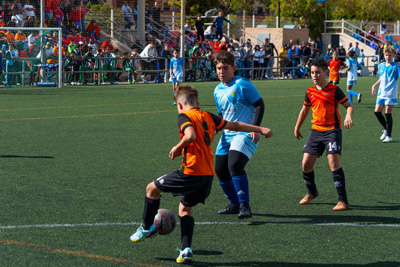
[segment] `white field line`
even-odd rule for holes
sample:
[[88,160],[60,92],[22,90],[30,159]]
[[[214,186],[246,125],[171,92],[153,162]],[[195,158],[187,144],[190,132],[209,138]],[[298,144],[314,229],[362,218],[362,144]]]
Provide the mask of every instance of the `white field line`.
[[[383,224],[361,223],[324,223],[302,222],[196,222],[195,225],[295,225],[318,226],[342,226],[365,227],[391,227],[400,228],[400,224]],[[45,228],[68,227],[83,227],[106,226],[127,226],[140,225],[140,222],[116,223],[108,222],[110,223],[92,223],[70,224],[48,224],[26,225],[10,225],[0,226],[0,230],[11,229],[34,228]]]

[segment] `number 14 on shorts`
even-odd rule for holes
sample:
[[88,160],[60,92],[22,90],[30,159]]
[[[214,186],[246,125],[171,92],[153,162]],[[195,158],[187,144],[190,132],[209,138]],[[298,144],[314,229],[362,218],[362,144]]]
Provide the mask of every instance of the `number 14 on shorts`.
[[338,147],[336,142],[329,142],[328,145],[328,151],[336,151],[340,150],[340,146],[339,145]]

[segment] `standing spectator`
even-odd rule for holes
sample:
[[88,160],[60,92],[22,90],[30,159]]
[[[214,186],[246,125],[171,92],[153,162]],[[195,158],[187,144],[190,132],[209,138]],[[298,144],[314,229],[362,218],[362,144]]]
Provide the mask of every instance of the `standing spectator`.
[[164,82],[167,82],[168,80],[168,71],[172,54],[170,50],[170,47],[166,44],[161,52],[161,57],[163,57],[164,58],[159,61],[160,71],[166,70],[164,73]]
[[78,8],[73,7],[70,12],[69,15],[70,20],[74,20],[73,21],[76,27],[81,29],[81,19],[80,17],[81,15],[78,9]]
[[[35,19],[35,14],[36,8],[32,5],[30,4],[30,0],[26,0],[25,3],[24,8],[26,16],[27,17],[33,17],[34,21]],[[22,27],[22,24],[21,25]]]
[[253,58],[254,66],[254,79],[256,80],[260,80],[262,79],[261,75],[262,73],[262,69],[264,61],[264,57],[265,53],[264,49],[261,50],[259,45],[256,45],[254,49],[254,60]]
[[318,37],[316,38],[316,42],[317,50],[318,48],[321,52],[323,49],[323,44],[322,40]]
[[135,23],[132,21],[132,17],[133,13],[131,8],[129,7],[128,2],[124,2],[123,6],[122,7],[122,14],[126,22],[125,27],[125,29],[131,29],[131,26]]
[[147,4],[145,4],[145,25],[146,25],[150,22],[150,18],[151,12],[149,9],[149,5]]
[[20,27],[22,26],[23,16],[23,7],[20,1],[21,0],[15,0],[11,8],[18,21],[19,28]]
[[53,15],[56,21],[58,22],[59,26],[61,26],[62,21],[63,23],[64,18],[63,11],[61,9],[59,4],[57,5],[55,10],[53,10]]
[[220,41],[222,39],[223,35],[223,22],[226,21],[229,23],[231,22],[223,16],[222,13],[223,12],[219,12],[217,17],[214,20],[213,25],[215,25],[216,29],[216,38]]
[[263,65],[267,67],[265,75],[265,78],[269,78],[273,79],[274,78],[273,73],[273,68],[275,59],[274,58],[274,52],[275,50],[277,56],[279,54],[274,44],[269,41],[269,38],[265,38],[264,42],[265,56],[266,58]]
[[[137,19],[138,13],[137,8],[137,4],[135,4],[135,5],[132,12],[133,12],[133,15],[134,21],[132,22],[137,23]],[[136,29],[136,24],[135,27]]]
[[360,55],[360,52],[359,43],[357,42],[355,42],[354,52],[355,52],[357,57],[361,56]]
[[386,23],[384,20],[381,25],[381,34],[385,35],[386,33]]
[[245,78],[245,70],[242,68],[245,68],[245,63],[246,55],[247,53],[245,49],[245,45],[243,44],[241,44],[241,45],[237,52],[238,56],[236,60],[236,65],[238,69],[238,76]]
[[205,40],[204,31],[204,21],[203,23],[200,13],[198,16],[197,14],[197,19],[195,23],[195,28],[197,36],[198,41],[201,42]]
[[83,1],[82,1],[77,9],[78,9],[79,15],[80,13],[81,27],[81,31],[84,32],[85,32],[85,18],[86,14],[90,12],[90,10],[85,6]]
[[[141,59],[142,57],[143,70],[156,70],[157,59],[156,59],[158,55],[156,48],[156,43],[154,42],[149,43],[140,54]],[[147,72],[143,72],[141,76],[143,83],[148,83],[146,77],[149,73]],[[151,74],[150,72],[150,76],[152,76]]]
[[64,16],[63,22],[66,26],[71,19],[69,16],[69,14],[71,11],[73,7],[73,5],[71,4],[67,4],[66,5],[65,0],[61,0],[60,3],[60,8],[63,12]]
[[11,22],[12,11],[10,7],[9,6],[6,1],[3,1],[0,10],[1,13],[0,14],[3,19],[5,24],[7,24],[10,20]]
[[158,27],[161,22],[160,19],[161,13],[161,9],[159,3],[156,1],[153,6],[151,12],[153,20],[156,22],[156,27]]
[[294,44],[290,49],[289,47],[287,58],[288,56],[288,60],[289,58],[291,62],[290,67],[294,68],[290,70],[292,78],[295,78],[296,76],[296,70],[295,68],[299,65],[300,61],[300,56],[298,52],[298,50]]
[[338,57],[342,64],[343,66],[346,60],[346,54],[347,54],[342,42],[339,43],[339,48],[337,49],[338,53],[338,56],[340,57]]
[[9,50],[5,51],[6,65],[6,86],[10,87],[13,84],[15,84],[15,78],[16,78],[15,74],[12,75],[7,73],[11,72],[15,72],[12,69],[16,62],[14,62],[18,57],[19,56],[15,53],[14,48],[12,44],[9,44],[8,49]]

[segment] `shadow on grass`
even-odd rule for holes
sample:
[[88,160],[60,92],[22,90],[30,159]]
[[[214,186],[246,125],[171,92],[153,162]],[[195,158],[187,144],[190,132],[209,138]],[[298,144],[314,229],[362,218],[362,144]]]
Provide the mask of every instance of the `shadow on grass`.
[[54,159],[54,157],[50,156],[32,156],[16,155],[0,155],[0,158],[32,158],[49,159]]
[[[264,267],[266,266],[271,267],[292,266],[296,267],[305,266],[327,266],[327,264],[298,263],[279,262],[257,261],[246,261],[226,262],[222,262],[216,263],[197,261],[196,258],[197,251],[193,251],[194,256],[194,260],[190,266],[243,266]],[[366,264],[329,264],[329,266],[337,267],[342,266],[363,266],[386,267],[399,267],[400,262],[382,261],[378,262]],[[171,262],[175,262],[175,259],[165,258],[155,258],[159,260]],[[212,251],[210,252],[214,253],[217,251]],[[221,254],[223,252],[217,252]]]
[[[258,216],[262,217],[281,218],[286,220],[282,222],[272,221],[267,222],[255,221],[248,224],[251,225],[274,224],[299,224],[334,223],[340,224],[341,223],[347,223],[370,224],[400,224],[400,218],[388,217],[377,216],[373,216],[351,215],[351,210],[336,212],[332,215],[322,215],[318,214],[314,215],[287,215],[265,214],[253,214],[254,218]],[[400,210],[400,206],[397,204],[387,206],[362,206],[352,205],[352,209],[371,210]],[[285,219],[294,219],[297,221],[288,221]]]

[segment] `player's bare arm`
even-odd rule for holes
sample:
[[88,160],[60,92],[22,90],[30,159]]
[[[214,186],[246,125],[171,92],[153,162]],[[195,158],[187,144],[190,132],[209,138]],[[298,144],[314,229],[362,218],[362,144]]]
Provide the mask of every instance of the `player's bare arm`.
[[376,87],[379,83],[380,85],[380,79],[378,79],[378,81],[374,84],[372,86],[372,92],[371,90],[372,95],[375,95],[376,93]]
[[169,153],[169,157],[173,160],[174,159],[182,154],[182,149],[186,147],[196,139],[196,135],[193,127],[189,126],[184,131],[184,135],[181,140],[177,145],[173,147]]
[[304,104],[299,114],[297,122],[295,128],[294,133],[295,137],[299,140],[303,137],[300,131],[300,129],[306,118],[309,112],[310,108],[309,106],[306,106]]
[[235,131],[247,132],[251,132],[251,134],[257,134],[259,137],[259,134],[261,134],[265,136],[267,138],[269,138],[273,136],[273,133],[271,129],[263,127],[247,124],[240,122],[230,122],[228,120],[224,128]]
[[354,110],[353,106],[351,105],[349,101],[347,101],[342,104],[346,109],[347,110],[346,115],[344,122],[344,125],[346,129],[348,129],[352,128],[353,124],[352,117]]

